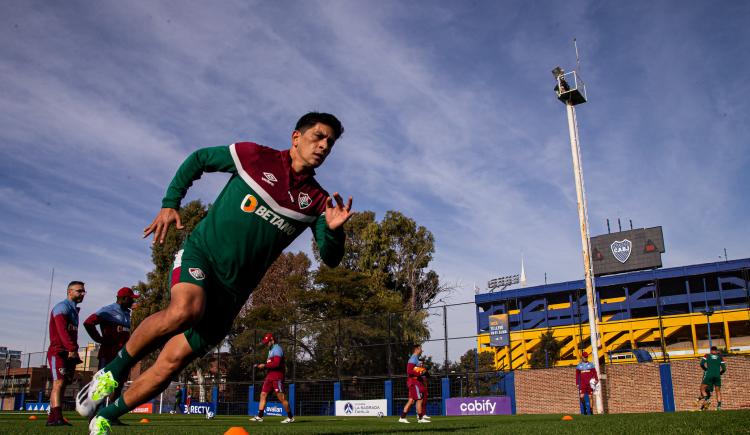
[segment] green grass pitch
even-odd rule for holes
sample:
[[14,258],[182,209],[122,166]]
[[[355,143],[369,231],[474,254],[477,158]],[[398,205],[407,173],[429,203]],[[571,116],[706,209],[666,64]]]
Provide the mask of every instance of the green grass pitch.
[[[431,424],[417,424],[414,417],[410,417],[411,425],[397,423],[397,417],[372,418],[360,417],[298,417],[296,422],[290,425],[281,425],[281,417],[267,417],[263,423],[253,423],[245,416],[218,416],[212,420],[207,420],[202,416],[164,415],[146,415],[152,422],[145,424],[138,423],[144,415],[130,415],[123,418],[128,427],[114,427],[114,434],[165,434],[176,435],[199,434],[222,434],[231,426],[242,426],[251,434],[336,434],[421,433],[531,434],[536,435],[551,433],[574,434],[711,434],[750,433],[750,411],[712,411],[698,412],[635,414],[626,414],[599,416],[585,416],[573,415],[573,421],[561,421],[561,415],[538,415],[463,417],[433,417]],[[46,415],[39,413],[37,421],[29,421],[29,413],[0,413],[0,434],[87,434],[86,422],[69,411],[67,415],[74,427],[45,427]]]

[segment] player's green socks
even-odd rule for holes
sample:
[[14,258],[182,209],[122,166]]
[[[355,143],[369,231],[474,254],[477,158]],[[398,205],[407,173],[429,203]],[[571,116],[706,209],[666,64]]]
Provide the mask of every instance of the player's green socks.
[[136,361],[133,357],[129,355],[124,346],[117,354],[117,355],[110,363],[105,366],[104,370],[110,372],[116,381],[121,384],[126,380],[130,370]]
[[97,414],[97,415],[105,418],[110,421],[113,421],[117,419],[121,416],[127,414],[131,409],[126,405],[122,396],[121,396],[111,404],[101,409]]

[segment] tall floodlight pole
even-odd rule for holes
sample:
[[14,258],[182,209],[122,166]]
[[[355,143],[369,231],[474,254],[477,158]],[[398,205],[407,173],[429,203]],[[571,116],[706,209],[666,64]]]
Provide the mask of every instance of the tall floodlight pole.
[[[557,82],[555,89],[558,99],[565,104],[566,108],[573,163],[573,167],[576,189],[585,278],[589,324],[591,341],[592,359],[598,374],[601,374],[599,359],[598,331],[599,331],[597,307],[590,250],[590,244],[587,209],[584,185],[575,106],[586,102],[586,95],[585,86],[578,75],[578,71],[565,72],[562,68],[557,67],[552,71]],[[597,413],[604,413],[601,388],[597,388],[594,392]]]

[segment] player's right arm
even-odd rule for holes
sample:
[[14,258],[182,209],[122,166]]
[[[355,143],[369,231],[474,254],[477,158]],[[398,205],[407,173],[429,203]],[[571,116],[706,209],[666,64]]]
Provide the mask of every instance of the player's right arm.
[[191,154],[181,165],[171,182],[162,201],[162,207],[158,215],[149,226],[144,229],[144,239],[153,233],[155,241],[163,242],[170,224],[175,222],[178,229],[183,229],[178,211],[181,202],[194,181],[199,179],[206,172],[221,172],[238,173],[228,146],[219,146],[199,149]]
[[704,372],[705,371],[707,370],[707,360],[706,356],[701,357],[700,366]]
[[84,326],[90,337],[96,342],[101,344],[104,341],[102,336],[99,332],[96,326],[101,323],[101,319],[97,315],[97,313],[92,313],[84,322]]

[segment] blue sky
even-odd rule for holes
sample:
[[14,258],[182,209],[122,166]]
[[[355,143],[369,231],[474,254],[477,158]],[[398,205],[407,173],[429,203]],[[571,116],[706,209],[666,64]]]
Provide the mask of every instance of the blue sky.
[[[551,69],[558,64],[569,69],[575,64],[571,38],[578,39],[590,102],[579,107],[578,114],[592,234],[606,232],[605,219],[632,219],[636,227],[663,225],[666,244],[665,267],[716,261],[726,247],[730,258],[749,257],[747,188],[750,180],[749,2],[624,2],[360,1],[226,1],[218,3],[174,1],[26,2],[0,4],[0,242],[1,292],[6,302],[0,306],[0,345],[28,351],[40,349],[51,267],[55,267],[54,302],[63,298],[65,283],[75,278],[86,281],[89,292],[81,307],[83,317],[113,300],[116,288],[142,280],[150,267],[149,244],[139,236],[158,210],[166,186],[184,157],[196,148],[249,140],[286,149],[295,119],[308,110],[329,111],[340,117],[347,131],[317,177],[324,187],[354,196],[355,210],[401,210],[435,233],[438,248],[432,266],[447,280],[462,284],[451,301],[471,301],[473,283],[518,271],[523,251],[529,284],[575,279],[582,276],[575,194],[564,106],[554,98]],[[211,174],[196,184],[187,199],[213,200],[227,176]],[[473,329],[471,309],[462,321],[451,325],[451,334]],[[289,249],[309,251],[310,237],[306,233]]]

